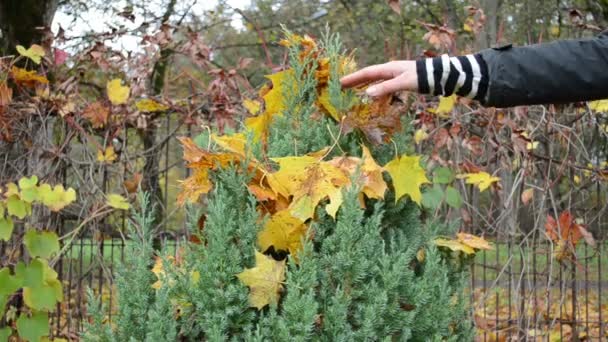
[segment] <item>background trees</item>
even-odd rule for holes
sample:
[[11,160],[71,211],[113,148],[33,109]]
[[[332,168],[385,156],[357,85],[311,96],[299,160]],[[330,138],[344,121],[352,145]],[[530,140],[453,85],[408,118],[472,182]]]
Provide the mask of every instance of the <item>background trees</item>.
[[[9,0],[0,2],[0,86],[0,187],[35,173],[44,182],[65,184],[78,190],[78,201],[57,214],[42,207],[36,209],[29,224],[36,228],[54,230],[61,235],[69,233],[83,217],[93,217],[90,225],[78,235],[103,246],[104,238],[121,235],[122,212],[94,216],[109,192],[131,197],[138,185],[150,192],[155,211],[152,235],[175,234],[183,228],[184,212],[175,204],[181,179],[189,175],[181,166],[181,149],[174,138],[179,135],[195,136],[210,129],[229,133],[251,116],[243,101],[255,97],[256,89],[269,82],[264,76],[280,70],[288,57],[280,44],[282,24],[295,32],[321,37],[327,27],[340,35],[346,51],[354,51],[360,66],[395,59],[471,52],[502,43],[526,44],[593,35],[608,24],[608,3],[603,0],[526,1],[486,0],[475,2],[447,0],[428,1],[384,2],[370,0],[330,1],[263,0],[236,6],[234,1],[220,1],[212,7],[204,1],[17,1]],[[415,151],[428,157],[429,166],[449,167],[460,172],[487,172],[501,179],[484,193],[457,179],[453,184],[463,196],[461,209],[429,205],[424,212],[425,217],[443,220],[461,219],[462,229],[495,236],[497,240],[536,242],[548,240],[544,234],[547,216],[557,217],[568,211],[596,236],[605,228],[606,124],[605,103],[534,107],[503,110],[481,108],[465,99],[439,99],[400,93],[394,101],[402,101],[416,137]],[[34,43],[42,45],[46,53],[40,66],[15,51],[18,43],[26,48]],[[128,99],[121,103],[111,103],[107,84],[114,80],[128,88]],[[2,265],[13,265],[20,244],[2,243]],[[443,200],[432,187],[425,190],[427,204]],[[14,67],[35,72],[36,80],[26,79]],[[24,222],[16,222],[22,234]]]

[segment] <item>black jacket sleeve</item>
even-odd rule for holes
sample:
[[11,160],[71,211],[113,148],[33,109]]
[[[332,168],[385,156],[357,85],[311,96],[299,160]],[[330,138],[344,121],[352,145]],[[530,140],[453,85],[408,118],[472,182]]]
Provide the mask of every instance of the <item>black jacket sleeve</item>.
[[508,46],[483,50],[477,54],[460,57],[449,57],[445,55],[440,57],[417,61],[417,67],[419,92],[448,96],[454,93],[479,100],[486,106],[503,107],[538,104],[575,102],[608,98],[608,30],[595,38],[559,41],[550,43],[519,47]]

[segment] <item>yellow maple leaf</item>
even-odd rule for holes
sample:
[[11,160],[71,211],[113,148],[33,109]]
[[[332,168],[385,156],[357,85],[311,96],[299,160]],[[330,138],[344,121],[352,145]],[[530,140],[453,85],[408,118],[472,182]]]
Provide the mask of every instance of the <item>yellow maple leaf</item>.
[[254,141],[264,140],[275,115],[281,116],[283,111],[286,107],[284,89],[286,82],[292,82],[288,80],[294,72],[290,69],[266,76],[272,83],[272,89],[268,90],[263,96],[265,107],[265,111],[256,116],[245,119],[245,128],[253,133]]
[[481,193],[494,183],[500,181],[499,177],[492,176],[486,172],[478,172],[476,173],[469,173],[457,175],[457,178],[462,179],[466,179],[466,184],[473,184],[478,186]]
[[238,133],[236,134],[219,136],[215,134],[211,134],[211,139],[219,146],[223,149],[232,152],[237,153],[245,157],[245,152],[247,141],[244,133]]
[[101,163],[106,163],[110,164],[116,160],[117,159],[117,155],[116,154],[113,146],[108,146],[105,150],[105,151],[98,150],[97,153],[97,161]]
[[464,244],[457,240],[451,240],[439,238],[434,240],[434,242],[437,246],[446,247],[452,250],[453,251],[461,251],[465,253],[470,255],[475,253],[475,250],[471,247],[465,244]]
[[304,177],[303,173],[306,167],[313,164],[319,159],[311,156],[301,156],[299,157],[291,157],[273,158],[272,160],[279,164],[279,169],[278,171],[268,175],[268,183],[275,193],[279,194],[286,198],[292,195],[297,189],[298,185],[302,182]]
[[420,156],[411,156],[403,155],[394,159],[385,165],[384,168],[390,175],[393,181],[393,185],[395,189],[395,201],[398,201],[403,195],[409,195],[411,199],[419,205],[421,204],[422,195],[419,187],[430,182],[426,176],[425,171],[420,165]]
[[107,194],[106,197],[106,204],[115,209],[128,210],[130,207],[129,203],[126,198],[118,194]]
[[293,197],[292,202],[289,207],[293,216],[304,221],[314,216],[314,212],[316,207],[320,201],[326,198],[330,198],[330,204],[326,208],[329,215],[335,218],[335,215],[341,203],[341,194],[339,194],[343,186],[349,183],[348,177],[338,168],[313,156],[303,156],[299,157],[293,157],[273,158],[271,159],[279,164],[279,170],[272,174],[268,175],[268,182],[271,188],[277,193],[286,198]]
[[302,249],[302,241],[307,231],[307,226],[300,220],[292,216],[288,210],[283,210],[274,214],[266,223],[263,229],[258,235],[258,244],[261,250],[265,251],[273,245],[276,251],[280,250],[287,251],[293,256],[297,258],[297,253]]
[[271,123],[273,115],[267,112],[264,112],[259,115],[254,117],[246,118],[244,124],[245,128],[253,133],[253,137],[256,142],[264,139]]
[[242,104],[248,111],[251,115],[257,115],[259,112],[261,108],[261,104],[258,100],[246,99],[244,99]]
[[377,164],[368,148],[364,144],[362,147],[362,158],[348,157],[341,157],[335,158],[328,162],[346,172],[349,178],[355,175],[359,170],[359,184],[362,185],[361,191],[369,198],[383,199],[387,188],[387,185],[382,175],[383,169],[380,165]]
[[428,134],[425,130],[421,129],[417,129],[414,135],[414,140],[416,144],[418,144],[422,141],[428,138]]
[[[178,203],[183,205],[186,201],[195,202],[199,196],[208,192],[213,187],[208,176],[208,171],[226,167],[230,165],[237,165],[246,166],[247,170],[254,175],[253,180],[260,181],[268,171],[263,169],[261,164],[254,160],[249,160],[248,165],[242,165],[246,159],[241,153],[231,152],[214,153],[202,149],[196,145],[192,139],[185,137],[178,138],[182,145],[184,150],[184,155],[183,159],[187,162],[187,167],[193,170],[193,174],[188,178],[182,182],[182,193],[178,195]],[[238,144],[234,147],[224,140],[217,140],[226,147],[236,150],[245,146],[238,147]]]
[[441,117],[448,117],[454,108],[455,105],[457,101],[457,97],[455,94],[448,97],[440,97],[440,101],[438,106],[435,110],[435,114],[436,114]]
[[447,239],[439,238],[434,240],[434,242],[437,246],[446,247],[454,251],[461,251],[467,254],[474,254],[476,251],[481,249],[486,250],[492,250],[493,248],[490,243],[481,237],[466,233],[457,233],[457,239]]
[[279,303],[278,302],[285,278],[285,260],[277,261],[257,251],[256,250],[255,254],[256,266],[245,270],[237,275],[238,279],[244,284],[250,288],[249,298],[250,306],[254,307],[260,310],[267,305]]
[[[165,111],[170,108],[169,107],[156,101],[152,99],[149,99],[145,98],[147,99],[142,99],[136,102],[136,108],[141,112],[161,112]],[[126,103],[126,98],[125,101]]]
[[460,242],[466,245],[475,249],[492,250],[493,248],[488,241],[481,237],[476,236],[471,234],[465,233],[459,232],[461,233],[457,233],[457,237]]
[[121,79],[116,78],[108,82],[106,86],[107,94],[110,101],[113,105],[120,105],[126,103],[129,97],[130,90],[130,86],[123,86]]
[[293,70],[289,69],[270,75],[265,76],[272,82],[272,88],[263,96],[266,112],[270,114],[281,114],[284,109],[286,109],[286,93],[285,87],[290,85],[295,81],[291,80],[293,77]]
[[598,100],[590,102],[589,103],[589,108],[595,112],[608,112],[608,99],[604,99],[602,100]]
[[41,58],[45,56],[45,51],[43,47],[39,45],[35,44],[33,44],[27,49],[21,45],[17,45],[16,48],[17,52],[22,56],[28,58],[34,62],[36,64],[40,64],[41,62]]
[[328,87],[324,87],[321,91],[319,97],[318,96],[318,101],[321,107],[325,109],[330,116],[336,121],[340,121],[341,117],[340,113],[338,111],[333,105],[330,100],[329,91]]

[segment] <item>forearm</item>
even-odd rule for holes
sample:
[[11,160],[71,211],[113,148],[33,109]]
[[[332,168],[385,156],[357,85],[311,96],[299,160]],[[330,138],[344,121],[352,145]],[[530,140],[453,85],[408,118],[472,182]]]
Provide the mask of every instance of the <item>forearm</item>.
[[569,40],[523,47],[508,47],[484,50],[474,55],[448,58],[445,56],[417,61],[418,87],[420,92],[447,96],[455,93],[459,95],[477,99],[487,106],[505,107],[524,105],[573,102],[608,98],[608,32],[595,38],[575,40]]

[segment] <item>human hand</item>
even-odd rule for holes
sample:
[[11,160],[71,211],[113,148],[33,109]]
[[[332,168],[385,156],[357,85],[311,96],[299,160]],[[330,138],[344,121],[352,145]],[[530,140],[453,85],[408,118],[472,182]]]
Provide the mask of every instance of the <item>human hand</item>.
[[404,90],[409,91],[418,91],[418,81],[415,61],[393,61],[384,64],[374,65],[364,68],[358,71],[343,77],[341,81],[343,87],[348,88],[355,87],[381,81],[381,83],[370,86],[366,91],[367,95],[373,97],[377,97],[398,91]]

